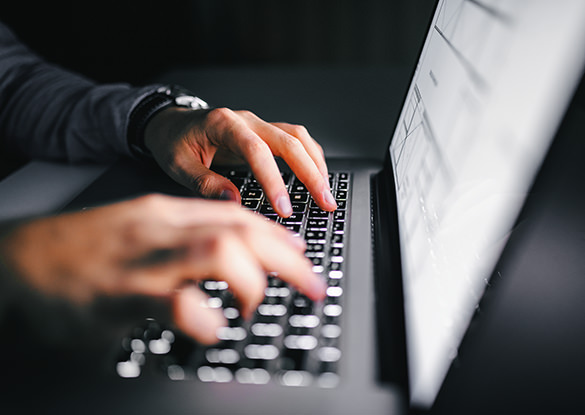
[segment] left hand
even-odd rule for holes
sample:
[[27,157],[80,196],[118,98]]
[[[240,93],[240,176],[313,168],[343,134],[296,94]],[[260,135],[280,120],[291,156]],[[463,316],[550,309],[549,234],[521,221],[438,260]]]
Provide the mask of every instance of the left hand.
[[267,123],[249,111],[235,111],[225,108],[192,111],[181,108],[170,108],[156,115],[148,124],[145,133],[145,144],[161,167],[175,180],[207,197],[229,199],[240,202],[239,190],[227,179],[209,169],[214,158],[230,157],[246,161],[264,190],[267,198],[280,216],[287,217],[292,214],[291,203],[274,156],[281,157],[307,188],[316,202],[323,210],[330,211],[335,210],[337,206],[329,187],[328,172],[321,146],[312,138],[304,127],[285,123]]

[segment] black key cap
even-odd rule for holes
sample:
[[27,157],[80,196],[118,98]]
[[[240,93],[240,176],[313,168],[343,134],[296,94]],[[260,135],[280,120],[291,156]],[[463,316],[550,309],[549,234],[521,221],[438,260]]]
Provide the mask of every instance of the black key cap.
[[308,192],[305,186],[301,184],[293,184],[290,190],[290,193],[308,193]]
[[293,212],[300,213],[305,212],[307,205],[304,203],[292,203],[292,208]]
[[309,200],[309,195],[305,193],[292,193],[290,196],[291,202],[294,203],[307,203]]
[[242,206],[248,209],[253,210],[257,210],[259,206],[259,200],[249,199],[251,200],[243,200],[242,202]]
[[287,218],[284,218],[282,221],[283,224],[298,224],[302,223],[303,219],[303,215],[300,213],[298,212],[293,214]]
[[316,243],[325,243],[326,239],[326,232],[322,231],[307,231],[305,234],[305,240],[309,242]]
[[335,222],[333,225],[333,232],[336,233],[340,234],[344,233],[344,227],[345,223],[343,222]]
[[323,231],[327,229],[328,220],[326,219],[309,219],[307,222],[307,229],[310,230],[323,230]]
[[260,213],[261,213],[265,215],[270,214],[276,214],[275,210],[274,209],[271,205],[265,205],[263,204],[260,209]]
[[317,219],[328,218],[329,212],[324,211],[319,209],[310,209],[309,214],[309,218],[313,219]]
[[262,191],[260,190],[245,190],[242,194],[242,199],[261,199],[263,195]]
[[285,228],[294,233],[298,233],[297,234],[300,232],[301,224],[293,224],[289,225],[285,225]]

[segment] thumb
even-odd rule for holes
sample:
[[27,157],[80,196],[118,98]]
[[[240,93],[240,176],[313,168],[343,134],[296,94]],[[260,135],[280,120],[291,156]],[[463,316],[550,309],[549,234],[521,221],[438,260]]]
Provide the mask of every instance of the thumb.
[[218,174],[212,171],[203,165],[198,163],[194,163],[185,168],[179,173],[179,177],[173,176],[178,182],[195,191],[204,197],[209,198],[235,201],[241,203],[241,197],[238,188],[229,180],[225,177]]

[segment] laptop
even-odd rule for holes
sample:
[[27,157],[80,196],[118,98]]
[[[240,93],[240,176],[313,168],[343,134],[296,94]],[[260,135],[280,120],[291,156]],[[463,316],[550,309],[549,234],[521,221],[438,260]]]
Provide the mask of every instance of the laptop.
[[[308,216],[289,222],[273,217],[252,176],[243,169],[231,167],[221,170],[246,192],[244,207],[264,214],[303,236],[315,248],[307,253],[331,289],[324,304],[310,304],[308,313],[292,289],[270,275],[264,307],[242,333],[237,323],[223,334],[223,345],[203,348],[147,315],[111,348],[116,351],[98,359],[104,370],[91,379],[104,398],[97,400],[86,390],[69,385],[73,391],[64,407],[114,407],[116,411],[161,411],[165,413],[332,413],[401,413],[431,410],[458,355],[459,349],[489,285],[490,280],[581,78],[585,60],[585,3],[579,0],[547,1],[439,0],[383,161],[336,158],[328,161],[334,193],[341,206],[336,213],[320,214],[308,198],[297,212]],[[76,198],[67,209],[78,209],[154,191],[185,196],[191,195],[152,166],[126,160],[117,163]],[[214,305],[238,314],[220,281],[202,284]],[[302,184],[283,166],[291,194],[303,195]],[[149,330],[157,333],[146,342],[144,336]]]

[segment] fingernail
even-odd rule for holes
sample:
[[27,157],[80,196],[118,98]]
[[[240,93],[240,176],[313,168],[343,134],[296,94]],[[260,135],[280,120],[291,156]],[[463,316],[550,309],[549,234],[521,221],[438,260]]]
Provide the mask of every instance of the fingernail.
[[222,191],[219,197],[220,200],[232,201],[236,201],[237,199],[236,195],[235,194],[232,190],[228,189],[226,189]]
[[281,213],[282,216],[287,217],[291,215],[292,213],[292,207],[288,195],[282,194],[284,195],[279,196],[276,201],[276,206],[277,210]]
[[322,194],[323,196],[323,197],[327,203],[328,204],[332,206],[336,209],[337,208],[337,204],[330,190],[326,189],[328,190],[324,190]]

